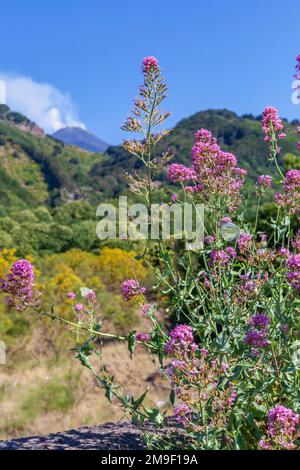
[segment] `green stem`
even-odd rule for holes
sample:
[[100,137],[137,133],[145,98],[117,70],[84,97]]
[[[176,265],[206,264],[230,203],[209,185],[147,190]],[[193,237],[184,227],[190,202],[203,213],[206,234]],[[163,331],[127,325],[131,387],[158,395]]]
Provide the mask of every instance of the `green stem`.
[[255,226],[255,230],[254,228],[255,233],[256,233],[258,222],[259,213],[261,198],[260,193],[258,197],[257,209],[256,213]]
[[280,372],[277,359],[275,352],[275,351],[272,344],[270,344],[270,348],[272,353],[275,368],[278,381],[278,386],[280,390],[280,396],[281,394],[281,387]]
[[[128,338],[124,336],[117,335],[94,330],[94,329],[86,327],[82,325],[80,325],[60,317],[56,315],[43,312],[37,312],[42,315],[61,322],[71,326],[77,330],[82,330],[94,335],[98,335],[96,336],[111,338],[124,341],[127,341]],[[152,348],[156,349],[155,347],[145,342],[141,341],[137,341],[138,344],[141,344],[150,348]]]
[[104,337],[108,337],[121,340],[126,340],[127,338],[122,336],[116,335],[113,334],[100,332],[76,323],[70,321],[56,315],[42,312],[39,312],[41,315],[51,317],[49,318],[54,319],[69,325],[77,329],[80,329],[88,332],[92,334]]
[[148,159],[147,163],[148,175],[148,201],[150,207],[152,203],[152,185],[151,164],[151,137],[152,119],[153,115],[156,105],[157,93],[155,89],[149,116],[148,126],[147,133],[147,137],[146,137],[148,149]]

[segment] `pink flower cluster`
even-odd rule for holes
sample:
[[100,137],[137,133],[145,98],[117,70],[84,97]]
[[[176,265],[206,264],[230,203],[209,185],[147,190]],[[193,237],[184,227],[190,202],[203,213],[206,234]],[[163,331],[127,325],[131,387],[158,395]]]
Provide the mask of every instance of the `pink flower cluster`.
[[140,314],[144,317],[145,317],[149,314],[153,307],[153,305],[148,303],[146,303],[142,305],[140,309]]
[[230,259],[230,256],[226,251],[222,250],[212,250],[210,255],[210,259],[209,263],[211,267],[217,266],[220,267],[225,267],[228,263]]
[[197,178],[196,177],[194,170],[191,168],[185,167],[184,165],[180,164],[171,164],[168,170],[168,179],[173,183],[189,181],[193,181]]
[[300,252],[300,230],[298,230],[294,237],[291,241],[291,246],[292,244],[293,249]]
[[[234,388],[233,383],[228,382],[227,387],[219,389],[218,384],[223,383],[225,375],[229,367],[226,362],[219,363],[216,359],[208,360],[208,350],[203,346],[200,351],[195,343],[191,327],[187,325],[179,325],[172,330],[170,334],[171,338],[165,347],[166,352],[172,357],[170,364],[166,369],[167,376],[178,399],[183,400],[174,409],[174,413],[177,421],[185,427],[196,430],[199,425],[199,401],[209,402],[213,409],[213,415],[219,425],[221,420],[226,420],[226,412],[231,410],[228,408],[233,406],[237,398],[237,392]],[[194,393],[196,388],[200,386],[199,395]],[[197,410],[194,414],[193,410]]]
[[284,184],[284,188],[286,192],[298,190],[300,190],[300,170],[294,169],[290,170],[286,173]]
[[234,155],[230,153],[222,151],[209,130],[201,129],[195,133],[195,143],[192,149],[193,168],[188,168],[180,164],[173,164],[169,167],[168,176],[173,183],[180,182],[193,181],[194,185],[185,187],[185,191],[191,193],[200,193],[203,197],[208,198],[212,197],[225,198],[229,205],[229,210],[232,211],[239,205],[239,200],[240,190],[244,182],[246,171],[237,167],[237,161]]
[[294,411],[281,405],[277,405],[271,409],[268,415],[267,433],[267,437],[262,439],[259,443],[259,446],[263,449],[282,449],[291,450],[296,448],[294,442],[297,437],[297,430],[299,423],[299,415],[293,412]]
[[192,149],[193,168],[200,185],[198,189],[205,197],[216,196],[229,198],[231,202],[228,209],[231,211],[238,207],[240,190],[244,182],[244,178],[246,171],[237,167],[237,162],[236,157],[232,154],[221,150],[216,140],[209,130],[201,129],[195,133],[195,143]]
[[300,170],[292,169],[287,172],[285,176],[284,185],[284,194],[278,194],[280,193],[275,194],[275,200],[279,207],[287,207],[291,213],[300,213]]
[[188,425],[190,419],[192,414],[192,410],[191,409],[188,405],[184,403],[179,403],[174,409],[174,414],[175,416],[177,421],[185,427]]
[[228,399],[227,401],[227,405],[230,406],[232,406],[235,402],[237,398],[238,395],[236,390],[232,390],[231,394]]
[[266,328],[270,323],[270,317],[262,313],[258,313],[254,315],[250,318],[249,325],[253,326],[255,328]]
[[278,113],[277,109],[273,107],[268,107],[263,111],[262,120],[262,129],[265,136],[264,140],[267,142],[272,142],[276,140],[276,134],[279,139],[282,139],[286,137],[286,134],[282,131],[284,127]]
[[226,216],[224,217],[220,220],[219,226],[223,226],[221,225],[227,223],[232,223],[232,219],[229,217]]
[[139,282],[133,279],[129,279],[124,281],[121,286],[121,294],[124,299],[124,300],[128,301],[134,298],[135,297],[145,293],[146,289],[145,288],[140,286]]
[[143,72],[146,73],[150,71],[154,71],[158,69],[159,67],[159,63],[157,59],[153,56],[148,56],[143,59],[142,68]]
[[84,310],[84,305],[80,303],[77,303],[74,307],[75,311],[78,312],[82,312],[80,311]]
[[[95,292],[94,292],[91,288],[85,296],[87,300],[89,305],[92,305],[96,303],[97,297]],[[76,303],[73,307],[76,313],[82,312],[82,311],[87,309],[87,306],[79,302],[80,303]],[[77,295],[73,292],[68,292],[67,294],[67,298],[70,300],[75,300],[76,296]]]
[[87,293],[87,298],[89,302],[95,302],[96,300],[96,294],[93,290],[89,290],[88,295]]
[[194,351],[197,349],[197,345],[194,342],[194,338],[192,328],[190,325],[180,324],[175,327],[170,333],[170,340],[166,343],[165,347],[165,351],[169,354],[174,354],[177,350],[184,352]]
[[295,254],[288,259],[286,263],[287,270],[287,279],[289,284],[294,288],[299,291],[300,291],[300,254]]
[[[261,272],[256,275],[248,273],[240,275],[241,282],[239,286],[238,284],[235,289],[235,300],[238,302],[247,302],[255,298],[259,299],[260,295],[262,289],[269,280],[269,275],[267,271]],[[248,259],[251,260],[251,255]]]
[[68,292],[67,294],[67,298],[70,300],[74,300],[76,298],[76,294],[73,292]]
[[262,175],[258,177],[258,186],[263,189],[267,189],[271,187],[272,183],[272,177],[268,175]]
[[150,341],[151,339],[151,335],[149,333],[145,332],[139,332],[138,334],[137,332],[135,337],[137,341]]
[[235,258],[237,254],[236,253],[235,249],[232,247],[230,246],[226,248],[226,252],[230,257],[231,258]]
[[245,232],[246,233],[242,233],[237,243],[240,253],[244,254],[250,251],[252,247],[253,242],[252,237],[251,235]]
[[277,253],[277,254],[280,258],[284,258],[286,259],[290,257],[291,255],[290,251],[286,248],[284,247],[280,247]]
[[204,242],[207,245],[211,245],[216,241],[216,237],[213,235],[209,235],[205,237]]
[[252,355],[256,358],[259,354],[259,349],[265,348],[269,343],[267,338],[268,330],[268,326],[270,323],[270,319],[266,314],[258,313],[251,317],[249,324],[252,328],[248,331],[244,339],[245,344],[249,345],[252,349]]
[[6,294],[5,302],[10,308],[15,307],[19,311],[25,310],[27,308],[31,305],[34,298],[34,292],[33,288],[34,278],[34,272],[32,264],[27,259],[22,259],[14,263],[9,274],[5,278],[0,280],[0,289]]
[[266,347],[269,343],[269,342],[266,338],[266,331],[249,330],[244,340],[245,343],[255,348],[252,352],[253,355],[256,356],[260,353],[257,349],[260,349]]
[[166,370],[167,375],[172,384],[175,385],[178,377],[177,376],[178,370],[187,375],[193,378],[199,371],[199,362],[194,354],[198,348],[194,341],[193,331],[190,325],[180,324],[175,327],[170,333],[170,340],[166,343],[164,348],[166,353],[173,358]]

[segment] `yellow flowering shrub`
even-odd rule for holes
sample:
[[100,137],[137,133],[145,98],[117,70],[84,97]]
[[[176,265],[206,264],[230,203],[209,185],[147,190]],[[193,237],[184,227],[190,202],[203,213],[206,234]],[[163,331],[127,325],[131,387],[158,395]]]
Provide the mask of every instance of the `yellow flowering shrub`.
[[101,275],[103,278],[103,282],[110,288],[117,288],[117,290],[124,279],[136,277],[141,283],[149,276],[149,272],[143,264],[142,262],[135,259],[136,253],[132,251],[125,251],[119,248],[112,248],[106,247],[102,249],[99,258],[99,266],[101,270]]
[[[146,284],[149,277],[149,271],[142,262],[135,259],[136,253],[132,251],[125,251],[119,248],[104,247],[99,253],[85,252],[79,249],[72,249],[64,253],[50,255],[37,259],[35,264],[36,287],[42,294],[41,299],[43,308],[48,311],[55,305],[57,313],[67,316],[72,315],[72,302],[67,297],[67,292],[74,292],[79,295],[74,302],[80,302],[80,287],[88,287],[95,291],[101,307],[104,323],[120,332],[128,331],[138,320],[138,306],[133,303],[125,303],[120,294],[120,285],[124,279],[136,277],[142,283]],[[0,337],[17,336],[19,331],[30,326],[24,323],[25,319],[23,314],[8,312],[3,304],[0,307]],[[0,279],[6,275],[14,262],[18,259],[15,249],[2,249],[0,253]]]
[[10,269],[12,264],[18,259],[16,256],[16,249],[4,249],[0,250],[0,279],[4,277],[8,272]]
[[98,253],[85,252],[78,249],[72,249],[65,253],[50,255],[38,261],[41,272],[40,282],[38,288],[44,293],[42,297],[44,307],[50,309],[52,305],[56,305],[60,313],[66,315],[71,314],[72,301],[67,299],[67,292],[79,293],[80,287],[87,287],[92,289],[96,292],[101,308],[105,322],[112,324],[119,331],[124,331],[130,328],[138,319],[137,306],[132,304],[125,304],[119,293],[121,283],[124,279],[136,276],[141,282],[147,282],[149,272],[141,261],[134,260],[136,253],[114,248],[105,247]]

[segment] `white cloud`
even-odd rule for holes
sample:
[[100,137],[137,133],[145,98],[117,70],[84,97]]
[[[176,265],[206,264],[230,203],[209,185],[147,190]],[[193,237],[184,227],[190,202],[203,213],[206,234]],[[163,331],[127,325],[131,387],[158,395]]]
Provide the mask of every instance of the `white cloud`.
[[14,111],[18,111],[36,123],[48,133],[52,133],[63,127],[74,126],[86,128],[83,122],[80,121],[74,104],[69,95],[63,93],[52,85],[44,83],[39,83],[28,77],[4,73],[0,72],[0,80],[4,80],[6,87],[6,104]]

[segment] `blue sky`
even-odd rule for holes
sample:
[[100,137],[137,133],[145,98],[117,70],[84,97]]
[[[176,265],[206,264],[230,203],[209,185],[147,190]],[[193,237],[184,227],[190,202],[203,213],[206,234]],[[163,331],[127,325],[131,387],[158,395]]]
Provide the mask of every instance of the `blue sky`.
[[[10,82],[17,77],[22,78],[9,89],[8,103],[25,110],[50,128],[52,119],[65,124],[79,121],[100,137],[110,143],[119,143],[124,135],[119,128],[128,113],[138,86],[141,82],[140,63],[145,54],[158,56],[169,86],[168,108],[173,112],[169,126],[199,110],[226,107],[241,114],[251,112],[258,115],[266,105],[276,105],[283,117],[300,118],[300,107],[291,103],[291,86],[295,56],[300,53],[299,0],[204,0],[156,0],[148,1],[46,0],[42,2],[37,0],[13,0],[1,3],[0,54],[0,74]],[[38,104],[46,92],[45,105],[54,108],[44,122]],[[52,85],[45,90],[37,84]],[[28,87],[24,78],[31,80]]]

